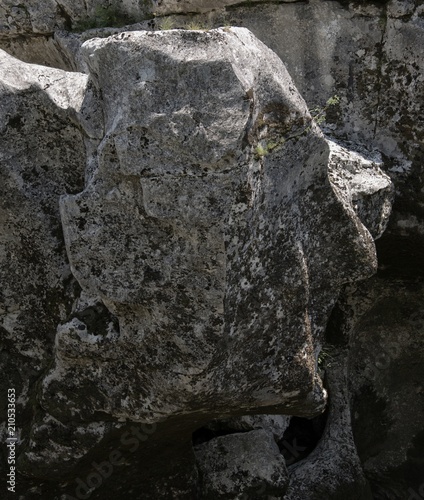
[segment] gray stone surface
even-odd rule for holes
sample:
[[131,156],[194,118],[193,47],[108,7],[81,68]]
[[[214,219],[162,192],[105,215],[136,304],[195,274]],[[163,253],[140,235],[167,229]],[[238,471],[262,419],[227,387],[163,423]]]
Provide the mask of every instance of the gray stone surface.
[[350,340],[349,361],[348,370],[353,435],[365,475],[369,481],[374,498],[402,498],[407,491],[407,498],[415,498],[413,492],[419,493],[422,483],[424,465],[423,456],[424,386],[424,372],[422,360],[424,355],[424,316],[422,307],[423,285],[416,280],[408,281],[393,277],[388,279],[375,278],[354,288],[344,295],[339,306],[343,312],[341,329]]
[[294,464],[289,467],[290,483],[283,500],[315,500],[343,498],[347,500],[371,500],[373,497],[358,456],[352,432],[351,417],[349,402],[347,358],[347,351],[339,350],[334,350],[328,363],[326,372],[328,388],[330,393],[327,423],[322,436],[315,449],[304,459]]
[[[312,1],[236,5],[199,2],[122,2],[118,5],[92,2],[0,2],[0,46],[23,60],[87,73],[91,76],[23,64],[2,53],[0,70],[1,176],[1,367],[5,375],[3,391],[11,385],[17,387],[22,426],[19,441],[19,482],[27,498],[59,498],[77,493],[76,477],[90,484],[93,460],[100,464],[116,449],[122,450],[126,461],[90,492],[90,498],[161,498],[195,498],[198,479],[189,438],[194,429],[265,432],[262,443],[284,439],[288,418],[274,413],[313,415],[323,409],[324,395],[315,367],[330,312],[334,312],[325,338],[349,351],[349,359],[327,367],[326,383],[330,399],[327,427],[313,453],[290,466],[289,498],[369,498],[370,490],[375,498],[418,494],[422,485],[422,330],[419,281],[424,264],[422,218],[422,6],[419,1],[348,2]],[[131,31],[158,28],[171,13],[175,27],[245,25],[284,60],[293,81],[276,57],[243,30],[127,34],[81,44],[89,39],[117,34],[127,22]],[[378,241],[381,277],[347,289],[333,310],[342,283],[368,276],[377,268],[373,242],[386,228],[393,194],[389,180],[384,169],[394,182],[397,196],[388,229]],[[326,139],[311,121],[307,109],[294,84],[312,109],[337,93],[340,103],[329,108],[321,127],[337,141]],[[133,437],[133,424],[162,421],[156,430]],[[261,468],[251,447],[248,460],[252,479]],[[234,468],[243,470],[245,460],[233,458]],[[245,496],[261,497],[262,486]],[[269,412],[275,416],[239,415]]]
[[[266,4],[268,0],[254,0],[250,1],[228,0],[108,0],[45,0],[41,2],[34,0],[28,0],[24,3],[14,0],[0,0],[0,39],[17,38],[21,36],[44,35],[48,36],[61,29],[71,30],[80,32],[92,28],[123,26],[155,17],[160,17],[172,14],[199,13],[218,11],[237,4]],[[280,0],[285,3],[290,3],[298,0]]]
[[[342,179],[348,153],[332,166],[332,177],[327,178],[327,167],[336,153],[311,120],[304,102],[295,89],[281,61],[245,29],[204,32],[184,31],[128,33],[87,42],[84,49],[90,70],[103,99],[105,134],[97,152],[97,161],[81,194],[61,198],[61,215],[72,272],[88,296],[99,297],[119,321],[120,331],[95,335],[77,318],[57,330],[56,366],[44,381],[43,407],[64,419],[70,412],[86,422],[93,411],[138,421],[159,421],[168,415],[193,412],[212,413],[276,407],[282,413],[311,415],[321,411],[326,400],[315,367],[315,353],[341,283],[373,274],[376,263],[373,239],[354,212],[352,196],[337,187],[336,179]],[[377,180],[369,190],[386,205],[390,196],[390,180],[375,166],[364,170],[364,180],[371,172]],[[82,404],[80,394],[88,381],[99,388]],[[388,215],[378,204],[370,217],[380,221]],[[261,157],[258,147],[269,148],[269,153]],[[58,406],[58,397],[67,404]]]
[[7,389],[13,387],[19,395],[16,412],[21,420],[19,443],[28,442],[30,427],[24,424],[34,411],[33,403],[36,396],[36,382],[51,361],[57,324],[66,320],[75,298],[79,293],[79,287],[71,273],[65,250],[59,213],[59,198],[60,194],[78,192],[83,187],[86,153],[83,133],[77,118],[83,107],[87,83],[85,75],[25,64],[0,51],[0,283],[0,322],[1,344],[0,367],[2,372],[1,397],[2,401],[0,417],[2,442],[5,435]]
[[[247,27],[262,41],[279,55],[285,63],[297,87],[310,107],[323,104],[332,95],[338,94],[341,102],[329,111],[324,125],[327,131],[340,139],[366,144],[372,149],[379,149],[386,159],[386,170],[396,185],[398,198],[388,231],[380,244],[382,261],[391,266],[421,266],[424,244],[422,214],[423,195],[419,187],[423,163],[422,88],[423,58],[421,50],[423,7],[417,0],[400,1],[392,0],[386,3],[346,2],[311,0],[311,2],[244,4],[219,8],[214,2],[209,4],[212,12],[197,14],[180,1],[181,14],[172,16],[175,27],[184,28],[193,23],[203,26],[241,25]],[[53,38],[35,37],[13,37],[4,30],[2,47],[24,60],[85,72],[78,49],[81,42],[88,37],[111,35],[111,29],[83,34],[79,43],[76,36],[59,36],[56,31]],[[128,29],[157,29],[164,19],[162,15],[155,19],[152,14],[141,15],[144,7],[128,21],[145,21]],[[106,23],[108,16],[99,12],[96,26],[112,24],[116,27],[118,22]],[[69,17],[74,20],[84,12],[84,8],[76,8]],[[83,23],[76,27],[79,32],[95,25],[94,19],[92,25]],[[168,13],[169,1],[155,6]],[[413,257],[403,249],[413,243]],[[50,4],[44,3],[44,10]],[[59,23],[55,27],[65,27]]]
[[95,26],[99,27],[129,24],[146,18],[153,14],[154,1],[122,0],[44,0],[40,2],[36,0],[27,0],[25,3],[13,0],[0,0],[0,38],[12,38],[20,36],[37,36],[50,35],[58,29],[76,30],[81,31]]
[[[154,3],[154,12],[158,15],[166,15],[180,13],[188,13],[207,12],[217,10],[234,5],[247,4],[251,5],[256,4],[265,4],[269,2],[266,0],[212,0],[214,1],[206,0],[156,0]],[[299,0],[281,0],[281,3],[291,3]]]
[[249,432],[232,434],[215,438],[194,448],[201,479],[201,498],[210,499],[243,499],[259,497],[265,498],[269,495],[278,496],[284,495],[289,481],[286,465],[277,445],[269,434],[263,430],[254,430]]
[[382,173],[381,169],[383,165],[380,154],[371,155],[366,151],[352,151],[342,147],[338,144],[332,141],[328,143],[330,147],[329,170],[329,177],[334,189],[339,193],[340,199],[345,200],[346,205],[353,208],[358,217],[375,239],[381,237],[387,226],[393,201],[393,187],[388,176]]

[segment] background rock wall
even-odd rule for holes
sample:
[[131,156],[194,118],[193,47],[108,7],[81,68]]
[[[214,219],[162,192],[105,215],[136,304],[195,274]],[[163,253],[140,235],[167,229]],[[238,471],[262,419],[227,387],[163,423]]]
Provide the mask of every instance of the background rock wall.
[[[377,277],[346,288],[332,313],[321,363],[327,374],[327,385],[334,394],[325,424],[301,420],[275,439],[289,467],[273,480],[252,478],[244,498],[264,498],[288,487],[285,498],[360,498],[395,499],[424,498],[423,429],[424,414],[423,365],[422,277],[424,268],[423,180],[423,69],[424,7],[419,0],[364,1],[254,2],[153,1],[97,2],[18,2],[0,1],[0,48],[23,61],[59,68],[44,75],[41,67],[30,80],[20,77],[25,71],[16,61],[5,58],[0,71],[10,79],[10,87],[2,95],[2,142],[15,143],[17,148],[1,158],[14,168],[1,167],[2,248],[9,249],[2,254],[1,365],[5,377],[1,389],[2,417],[5,421],[6,390],[12,384],[20,395],[19,406],[22,446],[33,439],[48,439],[50,427],[58,428],[63,453],[56,458],[83,455],[101,441],[100,447],[64,479],[46,484],[47,471],[41,467],[40,479],[18,477],[23,498],[62,498],[63,491],[82,499],[88,492],[74,477],[88,484],[94,458],[99,463],[116,449],[123,434],[133,441],[127,467],[118,466],[111,478],[117,489],[111,493],[106,478],[88,494],[90,498],[115,498],[120,491],[147,498],[187,498],[218,497],[221,486],[205,473],[200,477],[201,493],[193,466],[195,458],[188,441],[194,428],[201,428],[197,459],[200,470],[211,471],[210,457],[217,443],[209,437],[240,431],[238,424],[222,422],[219,431],[210,431],[206,422],[177,420],[152,432],[150,428],[134,431],[129,423],[104,422],[100,417],[94,426],[83,429],[77,425],[60,428],[59,422],[44,421],[37,397],[40,378],[50,367],[57,325],[67,320],[81,289],[69,270],[59,218],[58,196],[82,191],[86,174],[86,154],[95,148],[99,138],[86,122],[86,109],[94,110],[86,93],[86,67],[79,50],[82,42],[95,36],[106,36],[124,30],[184,27],[207,28],[229,25],[245,26],[281,57],[309,108],[322,107],[331,96],[339,95],[339,103],[329,108],[321,128],[335,138],[382,153],[385,170],[394,183],[396,194],[391,220],[385,233],[376,243],[380,266]],[[257,458],[264,456],[276,468],[280,458],[266,438]],[[146,467],[145,460],[158,446],[169,451]],[[253,444],[266,425],[255,423],[242,429],[255,433]],[[66,79],[67,94],[55,93],[55,81]],[[152,443],[145,455],[135,443]],[[228,442],[221,444],[237,455],[238,446]],[[338,479],[334,484],[325,480],[329,470]],[[219,465],[228,472],[231,464],[225,461]],[[96,322],[98,304],[91,304]],[[60,477],[66,467],[62,464],[56,471]],[[10,205],[21,207],[11,216]],[[6,469],[4,448],[1,473]],[[133,479],[144,468],[141,480]],[[59,147],[51,144],[62,136]],[[84,439],[87,447],[77,449]],[[344,443],[344,455],[337,443]]]

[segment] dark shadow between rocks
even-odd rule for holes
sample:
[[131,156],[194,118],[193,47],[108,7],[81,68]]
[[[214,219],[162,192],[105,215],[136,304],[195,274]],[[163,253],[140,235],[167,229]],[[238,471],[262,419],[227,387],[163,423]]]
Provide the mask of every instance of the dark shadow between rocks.
[[310,419],[299,417],[292,417],[289,426],[285,432],[282,439],[278,441],[279,448],[288,466],[306,458],[315,448],[322,436],[325,428],[328,416],[327,410],[321,415]]

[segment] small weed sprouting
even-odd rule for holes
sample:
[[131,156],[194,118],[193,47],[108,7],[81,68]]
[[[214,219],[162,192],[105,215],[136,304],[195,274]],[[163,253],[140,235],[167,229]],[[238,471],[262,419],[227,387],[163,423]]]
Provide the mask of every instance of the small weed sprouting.
[[189,21],[191,22],[187,23],[186,28],[188,30],[201,30],[203,29],[203,25],[202,27],[201,23],[194,21]]
[[322,347],[322,348],[318,356],[317,365],[318,363],[318,368],[322,371],[323,371],[327,368],[331,367],[332,360],[334,359],[334,352],[332,347],[329,347],[325,346],[327,347]]
[[194,20],[192,20],[186,24],[185,29],[189,30],[204,31],[208,31],[210,28],[211,30],[210,26],[207,25],[207,23],[202,23],[198,21]]
[[327,100],[325,106],[312,108],[310,111],[311,115],[314,120],[318,125],[322,123],[326,120],[326,113],[329,108],[336,105],[340,103],[340,98],[338,95],[334,95]]
[[261,158],[267,155],[269,151],[268,150],[268,149],[260,144],[258,144],[255,149],[256,156],[260,158]]
[[271,141],[267,142],[265,146],[258,144],[255,149],[255,153],[257,157],[261,158],[267,155],[273,151],[278,149],[280,147],[285,143],[286,139],[282,137],[280,137],[275,141]]
[[340,97],[337,95],[335,95],[333,96],[327,100],[326,105],[327,107],[336,105],[340,103]]
[[276,140],[277,141],[271,141],[267,143],[267,147],[266,148],[268,152],[275,151],[273,150],[278,150],[286,141],[287,140],[283,137],[281,137]]
[[276,142],[271,141],[267,143],[267,150],[270,151],[271,151],[276,148],[279,144],[280,143]]
[[227,29],[231,27],[233,24],[229,18],[228,16],[224,16],[224,18],[222,20],[222,25],[224,29],[227,28]]
[[163,31],[170,30],[174,28],[175,24],[175,22],[173,18],[171,17],[164,17],[159,23],[159,29]]

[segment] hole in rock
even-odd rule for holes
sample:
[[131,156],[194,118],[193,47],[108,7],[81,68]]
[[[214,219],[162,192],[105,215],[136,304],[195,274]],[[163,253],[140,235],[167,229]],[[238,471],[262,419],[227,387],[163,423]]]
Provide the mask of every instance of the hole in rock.
[[88,307],[82,311],[78,312],[73,315],[76,317],[86,325],[88,330],[91,334],[106,336],[108,333],[112,322],[113,329],[119,334],[119,323],[118,318],[109,311],[103,303],[99,302],[94,305]]
[[315,448],[322,436],[327,420],[328,412],[327,409],[324,413],[311,419],[299,417],[292,417],[289,425],[284,434],[282,439],[278,441],[278,445],[283,456],[284,456],[287,466],[289,466],[307,457]]

